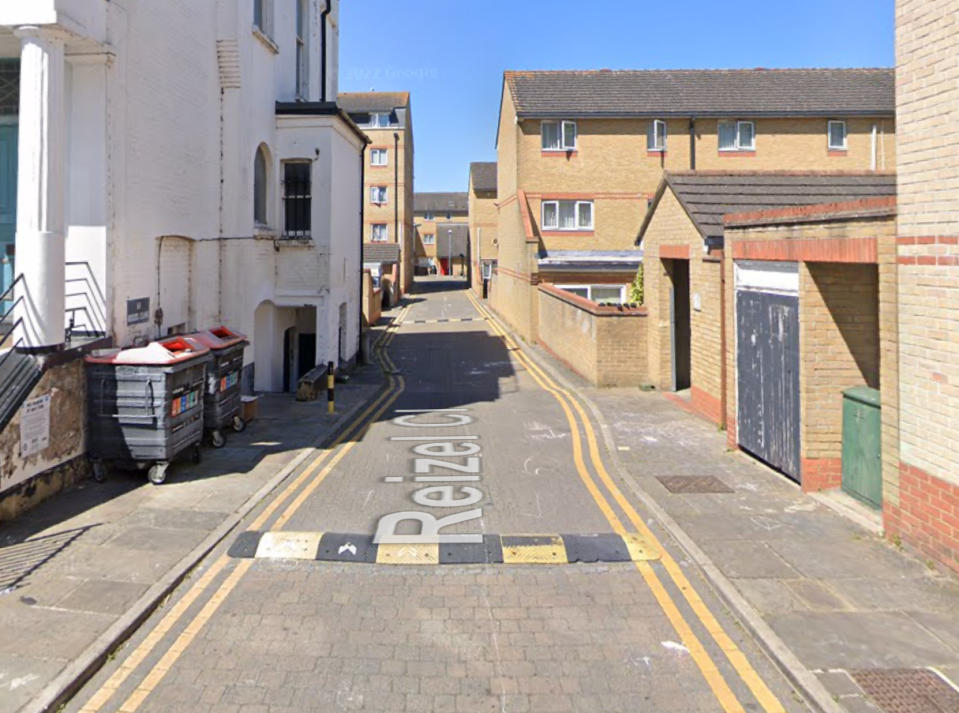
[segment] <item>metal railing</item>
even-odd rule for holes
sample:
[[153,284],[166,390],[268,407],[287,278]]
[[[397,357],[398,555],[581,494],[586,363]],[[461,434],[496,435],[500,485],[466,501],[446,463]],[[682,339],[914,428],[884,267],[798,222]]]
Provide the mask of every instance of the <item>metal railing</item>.
[[[18,327],[22,325],[23,321],[22,317],[15,320],[10,327],[8,332],[4,334],[0,334],[0,349],[7,348],[7,343],[16,333]],[[9,346],[8,350],[0,356],[0,373],[6,362],[15,351],[19,347],[23,344],[23,338],[19,337],[13,344]],[[0,325],[3,325],[14,311],[18,304],[23,301],[23,297],[20,296],[10,302],[9,307],[5,308],[0,317]],[[7,302],[15,287],[19,283],[25,281],[23,275],[19,274],[10,285],[0,296],[0,304]],[[0,391],[4,385],[0,383]]]

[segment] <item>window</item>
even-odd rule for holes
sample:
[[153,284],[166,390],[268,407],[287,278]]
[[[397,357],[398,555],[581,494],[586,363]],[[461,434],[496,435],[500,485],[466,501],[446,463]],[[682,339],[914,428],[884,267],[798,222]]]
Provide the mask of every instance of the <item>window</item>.
[[847,129],[846,122],[841,120],[830,120],[828,123],[827,134],[828,132],[828,150],[834,150],[843,151],[847,150]]
[[431,211],[425,211],[424,216],[424,220],[431,221],[435,219],[434,213]]
[[623,304],[625,299],[625,286],[615,285],[557,285],[558,288],[584,298],[600,304]]
[[371,128],[385,128],[391,125],[391,112],[376,112],[370,114],[370,120],[369,124]]
[[547,151],[570,151],[576,149],[577,139],[577,126],[575,121],[543,121],[541,125],[541,132],[542,150]]
[[388,161],[387,154],[387,149],[371,149],[370,153],[372,166],[386,166]]
[[387,186],[372,186],[370,190],[370,202],[376,204],[383,204],[387,203]]
[[422,241],[424,245],[431,245],[435,244],[435,234],[423,234]]
[[273,25],[273,0],[254,0],[253,15],[253,23],[254,27],[268,37],[272,37]]
[[593,201],[575,201],[567,200],[565,201],[543,201],[542,206],[542,228],[549,230],[572,231],[587,231],[593,229]]
[[257,150],[255,157],[254,172],[254,221],[256,226],[266,226],[268,223],[268,214],[267,210],[268,202],[268,183],[267,160],[264,146],[260,146]]
[[309,94],[308,53],[307,48],[308,26],[308,0],[297,0],[296,11],[296,77],[297,99],[306,100]]
[[755,126],[753,121],[720,121],[718,127],[719,151],[750,151],[755,150]]
[[666,150],[666,146],[667,126],[665,121],[661,120],[654,120],[649,124],[647,136],[647,151],[659,151],[661,152]]
[[388,224],[383,223],[372,224],[372,242],[384,242],[388,241]]
[[311,237],[311,172],[312,164],[308,162],[286,162],[284,166],[284,210],[285,214],[284,233],[287,237]]

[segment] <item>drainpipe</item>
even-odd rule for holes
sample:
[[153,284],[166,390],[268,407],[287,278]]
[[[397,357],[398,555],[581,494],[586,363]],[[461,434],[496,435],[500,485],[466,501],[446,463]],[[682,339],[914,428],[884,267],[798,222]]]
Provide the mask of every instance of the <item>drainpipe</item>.
[[690,117],[689,122],[690,153],[690,170],[696,170],[696,166],[695,123],[696,122],[695,117]]
[[320,16],[320,29],[322,49],[321,54],[321,83],[320,102],[327,102],[327,55],[328,51],[327,42],[327,18],[332,9],[332,4],[333,0],[326,0],[325,7]]
[[720,425],[724,432],[727,428],[727,326],[726,299],[726,247],[724,243],[723,249],[720,253],[720,302],[721,316],[720,320],[721,338],[721,359],[720,363],[721,369],[721,418]]
[[399,280],[399,289],[398,291],[401,295],[404,291],[405,270],[403,269],[405,261],[405,256],[402,244],[400,240],[399,223],[399,206],[398,173],[399,155],[398,151],[399,135],[397,131],[393,133],[394,140],[394,231],[395,239],[400,248]]
[[359,311],[359,320],[357,362],[360,363],[363,359],[362,347],[363,331],[363,315],[362,311],[363,291],[363,277],[364,273],[363,264],[364,223],[365,213],[365,146],[360,152],[360,184],[359,233],[359,261],[358,268],[359,281],[358,279],[359,301],[358,305]]

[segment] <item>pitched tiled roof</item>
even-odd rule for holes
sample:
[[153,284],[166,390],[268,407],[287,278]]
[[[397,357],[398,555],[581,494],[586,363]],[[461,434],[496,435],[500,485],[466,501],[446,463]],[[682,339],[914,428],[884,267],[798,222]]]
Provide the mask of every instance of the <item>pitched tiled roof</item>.
[[491,192],[495,193],[497,190],[497,166],[496,162],[474,162],[470,164],[470,174],[472,186],[475,191]]
[[507,71],[504,76],[519,117],[657,116],[765,116],[800,115],[827,116],[860,115],[893,115],[895,110],[894,70],[890,68],[865,69],[796,69],[569,71]]
[[339,93],[337,103],[347,113],[370,112],[380,112],[391,111],[398,107],[403,107],[409,104],[409,92],[355,92],[351,93]]
[[667,188],[671,189],[705,239],[722,237],[724,230],[723,219],[726,214],[750,212],[801,206],[852,201],[860,199],[896,195],[896,178],[894,174],[884,173],[785,172],[781,173],[697,171],[693,172],[666,172],[641,228],[637,242],[641,241],[660,199]]
[[429,211],[443,216],[448,211],[455,213],[464,213],[468,211],[467,192],[434,192],[430,193],[414,193],[414,213],[420,213]]
[[395,263],[399,261],[400,250],[398,243],[378,242],[376,243],[368,242],[363,244],[363,263]]
[[436,253],[437,257],[447,258],[451,255],[455,258],[461,255],[466,255],[468,251],[468,225],[461,223],[438,223],[436,227],[435,239]]

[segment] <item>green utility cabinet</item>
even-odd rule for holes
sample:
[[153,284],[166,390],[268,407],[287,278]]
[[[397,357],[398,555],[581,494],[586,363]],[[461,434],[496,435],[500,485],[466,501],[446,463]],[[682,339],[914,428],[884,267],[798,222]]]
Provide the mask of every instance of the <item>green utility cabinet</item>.
[[843,392],[842,471],[842,490],[874,508],[880,508],[882,499],[881,444],[881,404],[879,391],[865,386],[857,386]]

